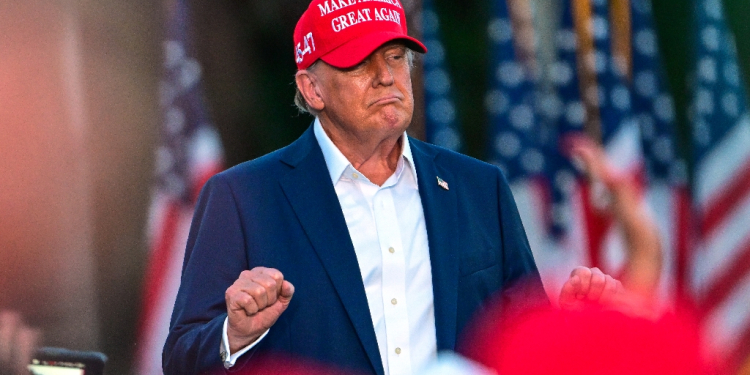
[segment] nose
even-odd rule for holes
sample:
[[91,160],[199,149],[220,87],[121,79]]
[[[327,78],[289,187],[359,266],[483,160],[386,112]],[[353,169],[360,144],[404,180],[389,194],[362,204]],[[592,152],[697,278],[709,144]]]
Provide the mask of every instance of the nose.
[[394,82],[393,67],[389,65],[389,64],[385,57],[380,55],[376,56],[373,56],[373,64],[371,65],[374,71],[375,78],[373,81],[373,86],[383,85],[384,86],[391,86]]

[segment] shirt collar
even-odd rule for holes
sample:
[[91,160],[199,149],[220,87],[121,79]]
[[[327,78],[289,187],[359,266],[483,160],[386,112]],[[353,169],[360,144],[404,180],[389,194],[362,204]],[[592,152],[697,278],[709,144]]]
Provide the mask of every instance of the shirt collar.
[[[339,180],[347,167],[351,165],[349,161],[341,152],[331,140],[323,129],[319,119],[316,117],[313,127],[314,134],[323,154],[332,182],[335,186]],[[407,134],[405,131],[402,137],[402,157],[399,161],[399,166],[405,159],[409,168],[407,168],[413,176],[415,183],[417,180],[412,154]]]

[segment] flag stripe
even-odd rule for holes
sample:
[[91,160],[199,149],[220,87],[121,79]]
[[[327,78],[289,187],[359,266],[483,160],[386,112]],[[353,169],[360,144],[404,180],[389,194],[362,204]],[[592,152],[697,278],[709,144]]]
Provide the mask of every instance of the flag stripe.
[[168,334],[170,319],[180,281],[185,248],[183,239],[187,238],[192,218],[192,208],[177,205],[178,211],[174,228],[174,239],[158,281],[159,296],[150,307],[150,319],[144,323],[146,331],[140,336],[138,346],[138,363],[137,373],[144,375],[161,375],[161,353]]
[[[748,232],[747,218],[750,217],[750,196],[744,196],[744,201],[739,204],[724,221],[719,229],[715,230],[710,237],[703,237],[702,250],[696,254],[696,273],[703,286],[707,285],[727,269],[740,249],[743,241]],[[699,289],[705,291],[704,287]]]
[[176,237],[180,210],[180,204],[173,201],[167,203],[168,207],[160,221],[160,231],[150,254],[148,266],[144,282],[143,293],[142,312],[139,330],[139,337],[142,337],[150,327],[146,327],[147,324],[153,322],[154,310],[158,300],[163,298],[164,291],[162,287],[163,280],[169,266]]
[[750,277],[746,277],[736,284],[732,293],[732,297],[725,300],[706,316],[704,323],[704,337],[709,348],[717,351],[723,356],[727,355],[731,347],[736,346],[736,342],[740,333],[747,325],[750,321],[750,312],[747,308],[750,303]]
[[704,336],[706,346],[719,355],[724,359],[730,359],[727,357],[738,344],[738,340],[743,331],[750,325],[750,311],[747,307],[750,303],[750,276],[747,275],[736,283],[729,297],[705,316],[704,323]]
[[[714,194],[705,206],[705,210],[702,215],[701,232],[704,236],[708,236],[718,228],[744,198],[750,195],[750,159],[747,159],[744,165],[733,173],[732,179],[725,184],[718,193]],[[747,144],[745,147],[750,148]]]
[[743,241],[744,245],[741,246],[741,250],[731,257],[732,262],[728,269],[721,272],[719,277],[712,278],[712,284],[707,290],[705,297],[701,304],[703,308],[707,311],[714,309],[730,295],[738,282],[750,271],[750,235]]

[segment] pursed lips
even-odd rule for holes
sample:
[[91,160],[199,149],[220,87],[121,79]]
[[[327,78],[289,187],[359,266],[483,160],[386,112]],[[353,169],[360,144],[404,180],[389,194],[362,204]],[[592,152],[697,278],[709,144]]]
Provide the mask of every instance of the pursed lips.
[[378,105],[388,104],[396,102],[403,100],[403,96],[393,94],[395,95],[390,95],[384,96],[376,100],[369,105],[369,106]]

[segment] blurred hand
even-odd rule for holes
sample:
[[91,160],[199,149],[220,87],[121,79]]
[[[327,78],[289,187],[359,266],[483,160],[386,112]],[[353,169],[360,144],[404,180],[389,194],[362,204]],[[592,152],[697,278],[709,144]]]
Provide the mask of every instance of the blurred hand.
[[597,268],[577,267],[571,273],[570,277],[563,286],[560,294],[559,303],[561,308],[567,310],[581,310],[589,304],[599,304],[603,306],[611,306],[615,301],[619,301],[619,297],[624,291],[622,285],[619,281],[604,273]]
[[621,210],[639,206],[640,198],[637,184],[627,175],[617,170],[610,162],[603,148],[587,137],[575,136],[568,139],[570,147],[570,156],[581,165],[579,165],[592,183],[605,189],[609,196],[605,205],[595,205],[600,209],[612,211],[615,215],[622,214]]
[[631,177],[616,170],[610,163],[604,150],[598,145],[586,137],[574,137],[569,139],[571,147],[570,151],[572,157],[581,162],[585,171],[595,187],[599,186],[606,190],[608,203],[601,208],[613,214],[617,222],[622,228],[625,238],[627,252],[625,266],[621,278],[629,290],[648,298],[654,295],[661,275],[662,261],[661,242],[658,229],[643,204],[643,200],[637,183]]
[[289,282],[285,280],[281,272],[275,269],[261,267],[257,267],[250,270],[243,271],[233,285],[228,288],[225,295],[228,317],[227,333],[231,354],[255,341],[276,322],[279,317],[287,308],[294,293],[294,286]]
[[34,352],[38,345],[41,334],[39,330],[26,325],[18,313],[11,311],[0,311],[0,375],[17,375],[28,374],[27,366],[30,362]]

